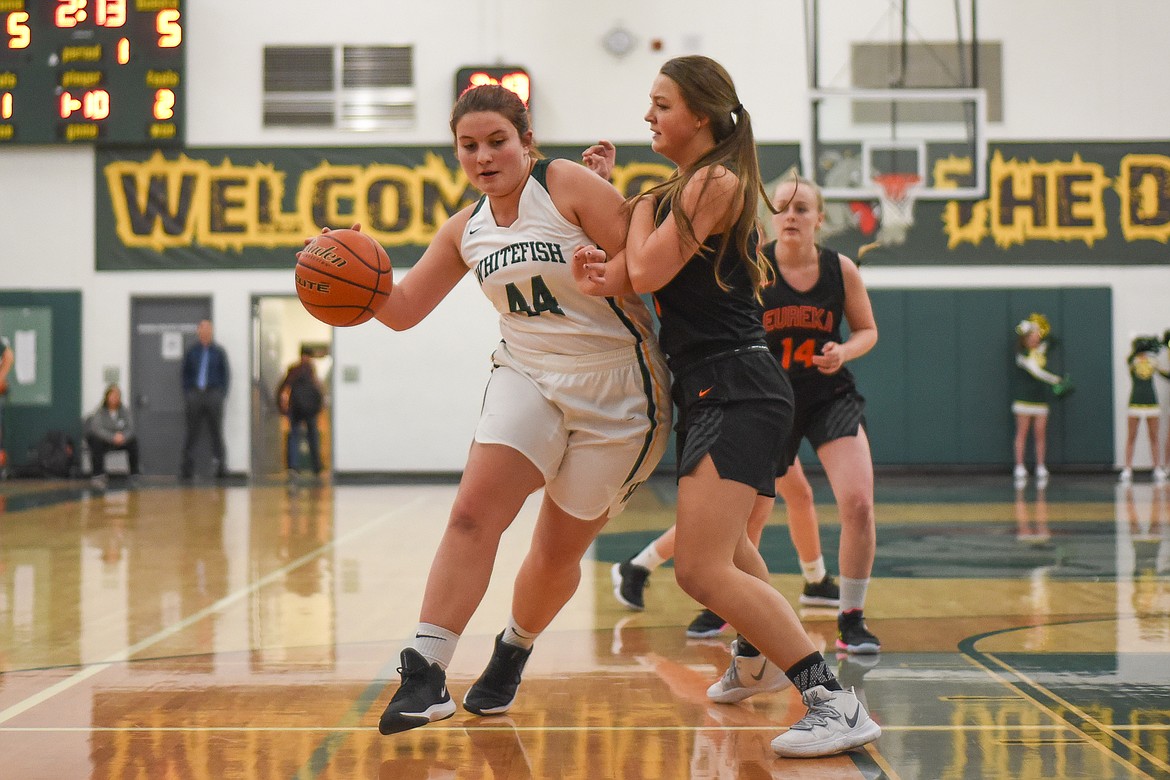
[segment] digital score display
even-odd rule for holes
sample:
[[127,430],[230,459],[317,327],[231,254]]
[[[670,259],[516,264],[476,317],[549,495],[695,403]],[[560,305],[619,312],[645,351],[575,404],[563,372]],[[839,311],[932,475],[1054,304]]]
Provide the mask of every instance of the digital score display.
[[516,93],[531,111],[531,81],[528,73],[524,68],[516,66],[470,66],[461,68],[456,72],[455,87],[455,100],[468,88],[489,84],[498,84]]
[[0,0],[0,144],[22,144],[181,145],[184,139],[185,79],[185,44],[183,0]]

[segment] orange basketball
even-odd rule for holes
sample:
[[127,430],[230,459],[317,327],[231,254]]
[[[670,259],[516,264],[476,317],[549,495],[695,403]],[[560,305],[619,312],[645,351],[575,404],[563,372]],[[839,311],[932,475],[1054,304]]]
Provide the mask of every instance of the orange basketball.
[[295,280],[298,296],[305,309],[317,319],[330,325],[342,327],[360,324],[370,320],[391,292],[393,281],[391,262],[385,250],[375,239],[357,230],[341,229],[319,234],[297,254]]

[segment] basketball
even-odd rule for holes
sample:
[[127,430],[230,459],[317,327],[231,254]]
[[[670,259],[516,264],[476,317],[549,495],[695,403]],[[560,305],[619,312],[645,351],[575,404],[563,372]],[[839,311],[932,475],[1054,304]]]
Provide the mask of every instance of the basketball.
[[295,282],[298,296],[305,309],[317,319],[332,326],[345,327],[361,324],[371,319],[390,294],[393,282],[392,263],[383,247],[373,238],[357,230],[341,229],[319,234],[296,255]]

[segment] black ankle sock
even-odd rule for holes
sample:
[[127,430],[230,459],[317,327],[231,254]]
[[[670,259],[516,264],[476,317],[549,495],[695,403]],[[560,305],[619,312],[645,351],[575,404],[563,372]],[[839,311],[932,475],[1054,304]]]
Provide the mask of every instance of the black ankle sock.
[[820,652],[813,652],[803,658],[790,668],[785,671],[786,676],[790,679],[794,686],[803,693],[813,687],[821,685],[831,691],[843,690],[841,686],[827,666],[823,656]]

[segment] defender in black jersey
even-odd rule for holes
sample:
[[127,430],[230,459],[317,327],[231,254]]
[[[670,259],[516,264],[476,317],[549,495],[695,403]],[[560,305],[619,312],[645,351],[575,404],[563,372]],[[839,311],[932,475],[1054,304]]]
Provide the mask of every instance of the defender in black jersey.
[[[841,326],[844,313],[845,289],[841,270],[842,258],[835,250],[820,247],[817,258],[819,274],[812,288],[802,292],[795,289],[782,276],[762,293],[765,307],[763,318],[766,342],[787,373],[793,386],[796,408],[793,430],[786,443],[778,477],[795,461],[801,439],[808,438],[814,449],[844,436],[855,436],[863,423],[864,400],[857,391],[852,373],[844,366],[832,373],[825,373],[813,362],[828,343],[842,344]],[[776,261],[776,241],[764,246],[764,255]]]
[[[837,501],[842,529],[839,549],[840,593],[837,647],[849,653],[872,654],[880,651],[880,641],[866,628],[863,613],[876,546],[872,460],[864,422],[864,402],[845,363],[867,353],[877,341],[877,329],[867,291],[852,260],[815,243],[816,233],[823,219],[823,199],[816,185],[799,177],[782,182],[774,195],[776,240],[764,246],[764,253],[776,266],[776,281],[762,292],[764,306],[763,323],[769,347],[791,379],[796,404],[793,425],[777,474],[779,484],[788,466],[794,462],[802,439],[808,439],[822,463]],[[759,499],[756,512],[771,513],[771,500]],[[842,338],[842,320],[849,324],[849,338]]]
[[731,622],[739,631],[726,681],[745,677],[773,690],[788,680],[801,690],[810,712],[771,743],[776,754],[797,757],[830,755],[874,741],[881,733],[853,691],[843,691],[788,603],[770,584],[766,566],[745,530],[758,494],[773,496],[775,468],[792,418],[791,387],[765,344],[759,293],[772,274],[757,250],[756,206],[760,180],[749,113],[740,104],[727,71],[707,57],[689,56],[668,61],[651,88],[651,106],[645,117],[653,135],[652,148],[679,166],[673,177],[633,199],[625,250],[608,261],[600,250],[583,247],[573,255],[581,290],[601,296],[628,289],[653,293],[661,324],[660,341],[674,376],[673,396],[678,406],[678,490],[675,573],[684,591]]

